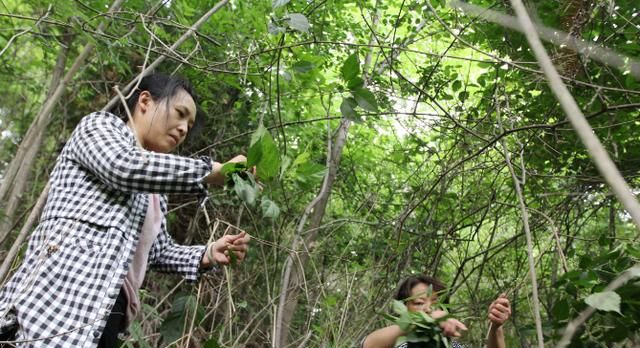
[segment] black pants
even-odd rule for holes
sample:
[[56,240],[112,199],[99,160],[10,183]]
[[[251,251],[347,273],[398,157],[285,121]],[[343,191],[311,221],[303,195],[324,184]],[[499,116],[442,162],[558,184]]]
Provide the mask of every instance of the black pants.
[[126,315],[127,305],[128,305],[125,293],[122,288],[109,316],[98,346],[98,348],[118,348],[122,343],[118,338],[118,334],[126,330]]
[[[4,333],[0,334],[0,341],[14,341],[17,330],[17,325],[16,328]],[[0,348],[9,348],[14,347],[16,346],[12,344],[8,344],[0,343]]]

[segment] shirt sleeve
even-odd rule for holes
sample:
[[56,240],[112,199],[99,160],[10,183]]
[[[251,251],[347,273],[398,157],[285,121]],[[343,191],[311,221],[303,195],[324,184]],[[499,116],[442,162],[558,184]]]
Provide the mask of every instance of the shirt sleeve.
[[150,255],[149,265],[152,270],[160,272],[181,274],[188,282],[197,281],[204,270],[200,267],[202,258],[206,248],[204,245],[186,246],[176,244],[168,234],[164,228],[159,235],[152,248]]
[[161,200],[161,206],[163,213],[163,220],[161,224],[161,231],[152,246],[149,256],[149,265],[150,269],[161,272],[170,273],[175,273],[183,275],[186,280],[190,282],[197,281],[202,274],[209,272],[215,272],[219,269],[215,266],[205,269],[201,267],[202,259],[206,250],[206,245],[185,246],[176,244],[168,233],[166,226],[166,197],[163,196]]
[[195,159],[168,154],[147,151],[136,146],[133,134],[122,121],[114,115],[102,112],[97,112],[84,117],[72,135],[66,150],[66,154],[96,176],[100,181],[114,189],[127,192],[171,193],[194,193],[207,194],[207,185],[202,181],[211,171],[212,167],[211,160],[207,157]]

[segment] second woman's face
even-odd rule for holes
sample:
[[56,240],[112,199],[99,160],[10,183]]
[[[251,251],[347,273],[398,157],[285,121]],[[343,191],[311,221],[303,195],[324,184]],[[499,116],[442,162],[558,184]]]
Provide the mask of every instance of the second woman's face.
[[180,144],[184,141],[189,131],[195,122],[196,112],[196,106],[192,97],[184,89],[179,89],[175,95],[166,99],[155,101],[148,92],[143,91],[140,96],[138,105],[139,109],[134,118],[136,125],[136,130],[142,144],[145,149],[156,152],[167,153],[171,152]]
[[419,283],[411,289],[411,295],[410,299],[406,303],[408,310],[414,312],[420,311],[428,313],[431,313],[431,306],[436,303],[437,297],[436,293],[432,291],[427,284],[423,283]]

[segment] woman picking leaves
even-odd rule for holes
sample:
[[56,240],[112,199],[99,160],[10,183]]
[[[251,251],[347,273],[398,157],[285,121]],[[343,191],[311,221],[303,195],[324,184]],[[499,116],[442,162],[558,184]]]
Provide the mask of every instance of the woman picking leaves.
[[[120,105],[114,112],[95,112],[83,118],[59,156],[50,180],[51,189],[39,224],[30,239],[22,265],[0,291],[0,334],[3,325],[14,324],[16,345],[23,347],[116,347],[118,334],[123,332],[140,307],[137,293],[148,269],[182,274],[188,281],[196,281],[201,273],[229,263],[233,252],[240,261],[246,256],[249,238],[245,233],[227,235],[208,245],[184,246],[175,244],[167,232],[166,222],[167,206],[166,194],[177,193],[206,196],[208,185],[222,185],[225,177],[219,172],[222,165],[205,157],[194,159],[170,154],[184,140],[197,120],[196,97],[189,83],[184,79],[155,74],[143,78],[124,105]],[[245,156],[236,156],[229,162],[245,162]]]
[[[444,290],[445,286],[437,279],[423,275],[416,275],[404,279],[399,286],[395,299],[403,302],[409,312],[424,312],[436,321],[442,334],[446,337],[460,337],[462,332],[467,330],[466,326],[455,318],[446,318],[446,311],[433,309],[432,306],[436,304],[438,292]],[[491,326],[487,343],[488,348],[505,348],[504,335],[502,325],[509,319],[511,311],[509,300],[502,294],[490,305],[488,317],[491,322]],[[362,343],[361,348],[393,348],[397,339],[407,334],[397,325],[391,325],[375,331],[366,336]],[[432,346],[405,342],[395,348],[428,347]],[[462,347],[458,342],[452,341],[451,347]]]

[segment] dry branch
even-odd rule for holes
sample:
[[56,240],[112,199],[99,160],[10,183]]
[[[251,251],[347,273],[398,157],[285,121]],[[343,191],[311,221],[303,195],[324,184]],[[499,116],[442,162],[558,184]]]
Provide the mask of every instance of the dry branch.
[[[228,0],[222,0],[215,5],[187,30],[168,50],[173,51],[177,48],[192,35],[215,13],[230,1]],[[161,63],[167,58],[163,54],[147,67],[140,73],[140,78],[145,76],[151,72]],[[102,110],[109,110],[115,106],[118,101],[118,97],[114,96]],[[123,94],[127,94],[136,83],[137,78],[135,78],[127,84],[122,90]]]
[[[0,225],[0,241],[10,232],[9,230],[18,199],[17,195],[22,193],[26,184],[26,180],[20,180],[19,185],[14,182],[17,178],[21,178],[26,179],[32,168],[39,148],[45,133],[46,127],[50,122],[54,108],[62,96],[67,86],[80,68],[84,65],[85,61],[91,53],[95,47],[92,43],[88,43],[84,48],[62,79],[56,82],[54,73],[51,83],[51,87],[48,93],[48,97],[30,126],[25,137],[18,148],[16,154],[6,169],[0,189],[0,202],[5,201],[10,188],[12,191],[12,200],[8,205],[4,221]],[[124,0],[115,0],[107,13],[112,13],[120,8]],[[107,24],[104,22],[100,24],[97,30],[102,33]],[[63,49],[65,60],[67,47]]]
[[[623,55],[605,47],[588,43],[584,40],[574,37],[568,33],[541,25],[532,23],[532,30],[538,33],[541,38],[558,46],[568,48],[585,57],[616,68],[622,72],[628,72],[633,76],[640,79],[640,61]],[[517,18],[492,10],[460,1],[455,0],[450,3],[451,6],[460,8],[465,12],[514,30],[525,33],[527,27],[519,23]]]

